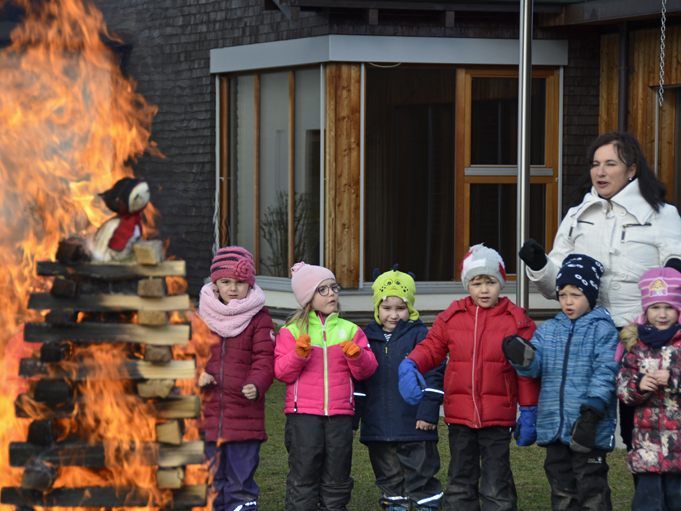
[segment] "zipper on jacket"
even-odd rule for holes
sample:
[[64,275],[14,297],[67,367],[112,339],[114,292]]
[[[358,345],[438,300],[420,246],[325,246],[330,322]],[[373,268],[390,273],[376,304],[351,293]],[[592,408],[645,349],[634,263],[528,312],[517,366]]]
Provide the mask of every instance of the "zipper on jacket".
[[624,224],[622,227],[621,241],[625,241],[625,237],[626,229],[630,227],[646,227],[651,226],[651,222],[647,222],[643,224]]
[[471,374],[472,396],[476,418],[478,427],[482,426],[481,425],[481,420],[477,403],[476,398],[475,372],[477,355],[478,323],[478,314],[480,307],[476,306],[474,329],[473,361],[472,365]]
[[224,337],[221,337],[220,358],[220,368],[219,375],[220,373],[219,396],[219,408],[218,431],[218,439],[222,438],[221,437],[223,413],[223,397],[224,389],[223,385],[224,377],[224,355],[226,342]]
[[564,405],[564,397],[566,377],[569,354],[569,351],[572,339],[574,328],[574,321],[571,321],[571,326],[565,346],[561,381],[559,397],[560,420],[557,434],[557,438],[560,439],[562,435],[562,429],[565,417],[563,413]]
[[299,377],[298,377],[295,382],[294,387],[294,410],[293,408],[294,413],[297,413],[298,409],[297,407],[298,389]]
[[327,346],[326,327],[325,322],[322,322],[323,350],[323,357],[324,379],[324,389],[323,387],[324,395],[324,415],[327,416],[329,415],[328,410],[328,361]]

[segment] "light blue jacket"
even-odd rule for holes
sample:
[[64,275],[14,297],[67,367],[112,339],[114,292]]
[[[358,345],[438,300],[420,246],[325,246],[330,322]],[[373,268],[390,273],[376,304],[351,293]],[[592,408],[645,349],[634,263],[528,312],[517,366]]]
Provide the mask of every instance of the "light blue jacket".
[[537,445],[545,445],[555,442],[570,444],[573,425],[580,415],[580,408],[584,403],[604,413],[604,418],[599,422],[596,437],[596,447],[608,451],[614,447],[614,434],[616,423],[616,403],[615,384],[619,366],[615,359],[615,353],[618,341],[618,332],[607,310],[601,307],[595,309],[573,321],[562,312],[539,326],[531,341],[536,350],[535,357],[528,369],[516,369],[520,375],[541,378],[537,423]]

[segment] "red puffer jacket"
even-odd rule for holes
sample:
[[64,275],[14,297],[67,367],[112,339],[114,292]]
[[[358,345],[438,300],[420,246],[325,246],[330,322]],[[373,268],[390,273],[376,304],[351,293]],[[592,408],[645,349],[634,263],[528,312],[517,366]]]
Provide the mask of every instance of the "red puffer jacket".
[[439,365],[449,353],[449,360],[446,367],[444,387],[444,410],[446,423],[463,425],[473,428],[496,426],[515,426],[517,405],[528,406],[537,404],[539,386],[536,380],[519,377],[505,358],[500,345],[504,337],[517,334],[529,341],[536,327],[534,323],[523,310],[504,297],[492,308],[480,308],[468,297],[454,302],[437,317],[433,326],[424,341],[415,347],[408,357],[416,363],[422,374]]
[[[265,394],[273,380],[273,363],[274,339],[272,319],[267,309],[263,308],[253,318],[245,330],[235,337],[220,338],[215,334],[216,342],[211,348],[211,354],[205,370],[214,377],[217,383],[206,387],[203,393],[203,417],[202,426],[207,442],[220,440],[230,442],[250,440],[266,440],[264,414]],[[254,384],[258,390],[258,398],[250,401],[242,395],[243,386],[250,383]]]

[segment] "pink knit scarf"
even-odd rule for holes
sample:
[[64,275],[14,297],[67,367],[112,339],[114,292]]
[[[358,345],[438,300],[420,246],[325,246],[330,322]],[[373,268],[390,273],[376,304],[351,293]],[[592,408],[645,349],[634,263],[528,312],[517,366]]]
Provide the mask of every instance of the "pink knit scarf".
[[199,314],[211,330],[222,337],[233,337],[244,331],[254,316],[263,308],[265,301],[265,294],[256,283],[249,291],[245,299],[237,300],[231,300],[227,305],[220,301],[216,287],[213,283],[208,283],[202,287],[200,294],[199,309]]

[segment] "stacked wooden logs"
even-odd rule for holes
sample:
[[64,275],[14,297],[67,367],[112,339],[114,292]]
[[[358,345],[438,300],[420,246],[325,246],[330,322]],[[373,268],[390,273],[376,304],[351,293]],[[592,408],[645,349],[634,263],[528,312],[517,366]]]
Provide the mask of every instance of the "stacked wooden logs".
[[22,486],[1,488],[0,503],[25,508],[36,506],[83,507],[137,507],[150,505],[149,493],[133,487],[128,489],[110,487],[52,488],[62,467],[106,468],[105,446],[59,432],[61,419],[68,417],[78,420],[79,406],[78,383],[89,378],[103,378],[73,358],[74,347],[112,343],[126,343],[138,355],[126,359],[117,378],[135,381],[130,387],[140,400],[151,405],[156,417],[156,441],[136,447],[145,464],[156,467],[156,488],[172,491],[172,510],[206,506],[206,485],[190,485],[183,482],[186,465],[203,463],[203,441],[183,441],[184,420],[199,417],[200,401],[197,395],[178,395],[175,380],[194,379],[195,360],[174,360],[172,346],[186,345],[191,335],[189,323],[169,324],[169,314],[174,311],[184,312],[190,307],[187,294],[167,295],[166,277],[184,277],[185,261],[163,260],[161,241],[141,241],[133,247],[136,260],[128,264],[118,264],[39,262],[37,270],[39,276],[53,277],[50,293],[35,293],[30,296],[29,309],[48,311],[41,322],[26,323],[24,331],[25,342],[42,343],[38,355],[20,361],[20,376],[31,380],[31,390],[15,399],[16,416],[31,418],[26,442],[14,442],[9,445],[10,466],[23,467]]

